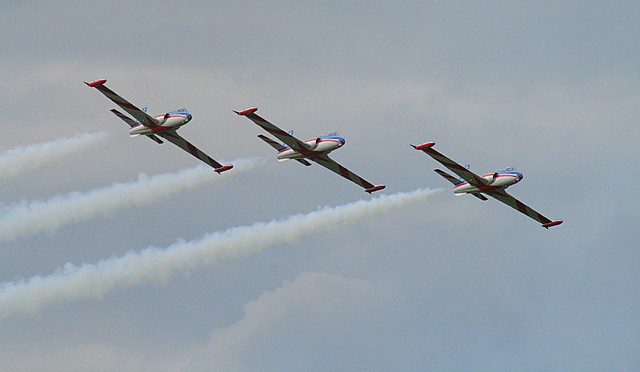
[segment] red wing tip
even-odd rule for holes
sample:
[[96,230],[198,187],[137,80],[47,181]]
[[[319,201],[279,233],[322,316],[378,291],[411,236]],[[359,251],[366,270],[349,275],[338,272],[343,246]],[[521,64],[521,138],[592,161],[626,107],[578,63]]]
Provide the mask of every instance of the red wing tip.
[[102,85],[108,80],[104,79],[100,79],[92,82],[84,82],[90,87],[95,87],[101,85]]
[[556,220],[551,222],[543,224],[542,227],[546,228],[547,229],[551,227],[559,225],[563,223],[563,220]]
[[435,144],[435,142],[428,142],[417,145],[410,145],[413,147],[417,150],[422,150],[426,148],[430,148],[434,146]]
[[220,168],[216,168],[213,170],[219,174],[225,171],[229,170],[233,168],[233,165],[225,165],[227,166],[218,167]]
[[253,107],[240,111],[233,111],[237,114],[241,116],[244,116],[253,113],[257,111],[257,107]]
[[383,189],[387,186],[383,185],[376,185],[376,186],[369,188],[365,189],[365,192],[370,193],[370,194],[376,191],[378,191]]

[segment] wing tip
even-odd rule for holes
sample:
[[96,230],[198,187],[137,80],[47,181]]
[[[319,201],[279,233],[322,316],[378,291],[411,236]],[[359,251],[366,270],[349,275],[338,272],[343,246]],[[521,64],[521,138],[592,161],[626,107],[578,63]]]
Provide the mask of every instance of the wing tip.
[[542,227],[546,228],[544,229],[549,229],[551,227],[559,225],[563,223],[563,220],[555,220],[548,223],[543,224]]
[[84,82],[87,86],[92,87],[94,87],[102,85],[108,81],[105,79],[100,79],[90,82]]
[[427,142],[417,145],[415,145],[411,144],[412,147],[417,150],[422,150],[424,149],[433,147],[435,144],[435,142]]
[[364,191],[370,194],[371,194],[376,191],[382,190],[382,189],[386,188],[386,186],[381,184],[380,185],[376,185],[370,188],[365,189]]
[[256,107],[251,107],[241,111],[234,111],[237,115],[244,116],[255,112],[259,109]]
[[233,168],[233,165],[231,164],[217,168],[216,168],[213,170],[219,174],[222,174],[220,173],[224,172]]

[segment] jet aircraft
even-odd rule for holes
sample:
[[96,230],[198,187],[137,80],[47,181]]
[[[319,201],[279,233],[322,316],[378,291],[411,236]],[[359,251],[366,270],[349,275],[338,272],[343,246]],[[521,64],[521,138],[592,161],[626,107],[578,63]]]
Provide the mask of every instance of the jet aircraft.
[[483,193],[488,195],[541,223],[543,228],[547,228],[562,224],[562,220],[551,220],[526,205],[507,193],[505,189],[523,179],[522,173],[518,172],[512,167],[479,176],[434,149],[435,142],[429,142],[418,145],[410,145],[417,150],[421,150],[439,162],[460,177],[460,179],[456,178],[438,168],[434,171],[446,179],[454,185],[453,193],[458,196],[466,194],[470,194],[484,201],[488,200]]
[[112,109],[111,112],[121,119],[131,127],[129,134],[133,137],[143,135],[148,137],[159,144],[163,143],[159,136],[169,141],[213,168],[216,173],[221,173],[232,168],[233,165],[223,165],[210,157],[175,132],[191,120],[192,116],[186,109],[182,108],[152,117],[146,112],[146,108],[140,109],[105,86],[106,79],[101,79],[90,82],[84,82],[90,87],[94,87],[129,114],[135,119],[132,119],[118,110]]
[[253,107],[240,111],[234,111],[237,115],[245,116],[284,143],[282,144],[262,135],[257,136],[278,151],[277,159],[281,161],[293,159],[306,166],[312,165],[306,160],[310,160],[332,171],[364,188],[367,193],[372,193],[376,191],[384,189],[386,185],[375,185],[364,179],[347,169],[328,157],[330,152],[341,147],[345,144],[345,139],[334,132],[327,135],[316,137],[302,141],[292,135],[292,132],[287,133],[268,121],[256,114],[257,108]]

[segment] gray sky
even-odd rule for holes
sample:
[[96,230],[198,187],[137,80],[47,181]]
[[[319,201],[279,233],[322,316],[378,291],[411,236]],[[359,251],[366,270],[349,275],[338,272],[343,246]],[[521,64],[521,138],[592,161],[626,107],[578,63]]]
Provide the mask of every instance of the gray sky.
[[[32,171],[2,180],[2,211],[76,191],[83,193],[147,176],[178,172],[198,162],[177,148],[127,136],[127,127],[109,112],[113,103],[81,82],[106,77],[110,88],[155,114],[185,106],[195,118],[179,132],[216,159],[265,158],[264,163],[233,177],[185,190],[153,203],[117,210],[85,221],[1,243],[0,281],[7,283],[60,272],[69,262],[75,266],[196,240],[210,233],[368,199],[360,188],[318,166],[304,167],[295,162],[277,163],[273,150],[256,138],[261,129],[231,111],[257,105],[262,116],[304,138],[337,130],[348,142],[333,158],[373,182],[386,184],[385,195],[425,188],[443,189],[414,206],[304,237],[175,274],[163,280],[117,288],[97,298],[60,300],[29,314],[0,319],[0,370],[450,370],[473,369],[629,370],[639,365],[640,323],[638,202],[633,185],[640,183],[636,169],[639,152],[640,82],[640,6],[635,2],[449,2],[414,3],[248,1],[208,2],[26,2],[4,1],[0,33],[0,105],[2,109],[0,151],[84,133],[109,132],[102,143]],[[432,171],[438,164],[408,144],[435,140],[440,151],[480,172],[515,165],[526,177],[510,192],[551,218],[562,218],[566,223],[549,231],[500,203],[451,195],[449,184]]]

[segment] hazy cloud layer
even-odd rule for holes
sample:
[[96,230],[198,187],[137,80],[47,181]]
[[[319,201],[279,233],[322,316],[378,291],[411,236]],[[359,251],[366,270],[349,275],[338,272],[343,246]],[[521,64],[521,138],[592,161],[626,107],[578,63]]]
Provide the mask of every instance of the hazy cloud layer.
[[[7,2],[3,8],[0,78],[2,149],[113,127],[108,144],[18,177],[1,179],[4,203],[96,188],[140,173],[157,174],[196,165],[188,155],[126,135],[126,126],[108,111],[114,105],[81,82],[106,77],[110,88],[154,114],[186,106],[195,118],[179,131],[194,144],[229,158],[266,157],[266,164],[215,187],[196,187],[146,207],[115,210],[112,218],[92,219],[52,234],[35,234],[3,244],[0,277],[3,283],[35,289],[36,278],[51,279],[62,302],[46,299],[36,317],[14,316],[1,321],[0,359],[9,370],[173,370],[195,366],[212,369],[215,361],[240,368],[270,370],[434,370],[633,370],[639,363],[640,309],[639,200],[631,189],[638,184],[640,81],[640,5],[637,1],[405,2],[258,2],[249,0],[193,3],[194,2]],[[165,285],[143,284],[126,288],[95,278],[96,289],[112,286],[102,300],[71,301],[70,293],[82,286],[65,284],[64,262],[93,262],[151,245],[166,247],[180,239],[281,218],[326,205],[343,205],[364,197],[363,191],[327,170],[273,159],[273,150],[256,138],[261,129],[230,111],[256,105],[265,118],[304,137],[337,130],[348,142],[332,157],[365,178],[387,185],[387,193],[450,185],[432,171],[440,165],[408,144],[434,140],[442,153],[481,172],[515,165],[526,177],[509,192],[545,215],[566,221],[550,231],[493,199],[483,203],[472,197],[454,198],[447,189],[421,206],[273,247],[167,280]],[[329,299],[325,305],[311,297],[314,290]],[[335,317],[335,322],[313,312],[313,306]],[[76,275],[83,267],[75,264],[66,273]],[[150,225],[131,231],[141,220]],[[349,293],[353,298],[334,300]]]
[[[384,353],[384,337],[374,330],[385,329],[383,324],[386,317],[393,316],[394,306],[402,297],[401,289],[392,287],[387,283],[378,283],[324,273],[302,273],[292,280],[284,282],[281,287],[264,293],[257,299],[245,305],[243,318],[228,327],[214,331],[208,345],[194,355],[188,365],[188,370],[249,371],[259,369],[276,370],[304,368],[310,360],[314,360],[314,367],[323,370],[332,370],[340,367],[331,356],[349,357],[353,362],[358,361],[363,369],[375,368],[377,363],[356,352],[370,346],[372,353]],[[358,331],[345,341],[341,330],[346,328]],[[345,343],[353,346],[345,348]]]

